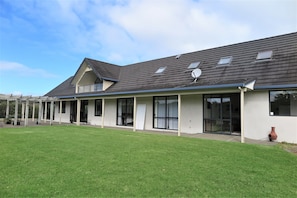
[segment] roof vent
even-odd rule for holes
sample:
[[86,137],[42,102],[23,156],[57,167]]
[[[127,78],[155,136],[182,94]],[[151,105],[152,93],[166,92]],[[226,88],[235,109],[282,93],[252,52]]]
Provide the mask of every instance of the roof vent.
[[178,59],[181,57],[181,54],[178,55],[177,54],[175,58]]

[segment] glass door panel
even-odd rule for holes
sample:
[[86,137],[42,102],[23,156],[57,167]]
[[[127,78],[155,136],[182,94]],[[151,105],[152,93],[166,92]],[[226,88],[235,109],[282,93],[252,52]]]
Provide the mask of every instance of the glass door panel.
[[154,127],[156,128],[165,129],[166,127],[165,123],[166,115],[166,98],[164,97],[156,97],[154,103],[155,103],[154,106]]
[[222,109],[221,101],[221,97],[212,95],[214,96],[210,97],[205,97],[204,103],[204,121],[205,131],[208,132],[216,132],[221,131],[222,126],[221,117],[221,107]]
[[80,115],[80,122],[86,122],[87,124],[88,116],[88,100],[81,100],[81,104]]
[[170,129],[177,130],[178,128],[178,103],[177,98],[176,96],[172,96],[167,98],[167,118],[168,116],[167,124],[168,124],[167,128]]

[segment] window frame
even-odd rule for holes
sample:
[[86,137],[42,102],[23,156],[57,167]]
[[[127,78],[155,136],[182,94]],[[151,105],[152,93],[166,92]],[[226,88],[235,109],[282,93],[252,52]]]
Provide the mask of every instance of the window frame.
[[[153,99],[153,128],[156,129],[174,130],[178,130],[178,96],[176,95],[171,95],[169,96],[154,96]],[[164,98],[162,99],[166,102],[163,104],[165,104],[164,108],[165,108],[164,116],[157,116],[156,107],[156,99],[158,98]],[[167,115],[171,113],[168,110],[169,107],[168,100],[175,98],[177,104],[176,108],[177,112],[177,115],[173,117],[174,116]],[[164,126],[166,127],[158,127],[156,124],[156,119],[164,119]],[[176,127],[174,127],[170,128],[170,122],[173,127],[174,125],[175,123],[176,125]]]
[[[95,99],[94,102],[94,116],[102,116],[102,99]],[[99,111],[98,108],[98,104],[99,106]]]
[[62,108],[61,113],[66,113],[66,101],[62,101]]
[[133,127],[134,125],[134,99],[133,97],[131,98],[117,98],[117,102],[116,119],[116,125],[120,126],[124,126]]
[[[296,117],[297,115],[297,111],[292,113],[292,101],[291,97],[293,97],[295,101],[295,102],[297,106],[297,89],[284,89],[280,90],[269,90],[269,116],[279,116],[284,117],[282,116],[291,117]],[[279,94],[281,94],[287,97],[286,95],[289,95],[288,101],[284,101],[289,103],[287,105],[287,107],[285,103],[280,103],[280,105],[278,106],[272,103],[275,102],[275,95],[277,95],[277,93],[272,94],[274,93],[272,92],[279,92]],[[286,111],[285,109],[289,110],[289,113],[280,113],[279,110],[281,104],[285,112]],[[292,96],[291,96],[292,94],[296,94]],[[282,101],[280,102],[285,102],[283,101]],[[289,92],[294,92],[292,93]],[[273,100],[272,98],[273,96]],[[276,111],[277,110],[279,111]],[[294,113],[296,114],[293,114]]]

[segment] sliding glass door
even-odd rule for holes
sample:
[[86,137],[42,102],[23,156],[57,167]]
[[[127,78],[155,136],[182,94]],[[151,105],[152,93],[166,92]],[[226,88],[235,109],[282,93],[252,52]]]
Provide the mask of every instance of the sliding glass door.
[[240,101],[239,94],[219,94],[217,95],[204,95],[204,132],[225,133],[229,134],[234,133],[240,133]]
[[132,98],[123,98],[117,100],[117,125],[124,126],[133,126],[133,119],[134,103],[134,99]]
[[177,96],[161,96],[159,97],[154,97],[154,128],[164,129],[168,129],[177,130],[178,128],[178,101]]

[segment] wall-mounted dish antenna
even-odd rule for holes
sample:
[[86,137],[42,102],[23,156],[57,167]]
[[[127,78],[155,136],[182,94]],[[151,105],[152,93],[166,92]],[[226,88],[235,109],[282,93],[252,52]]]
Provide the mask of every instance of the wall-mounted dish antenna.
[[195,79],[194,81],[195,83],[200,76],[201,76],[202,72],[199,68],[194,69],[191,73],[191,76]]

